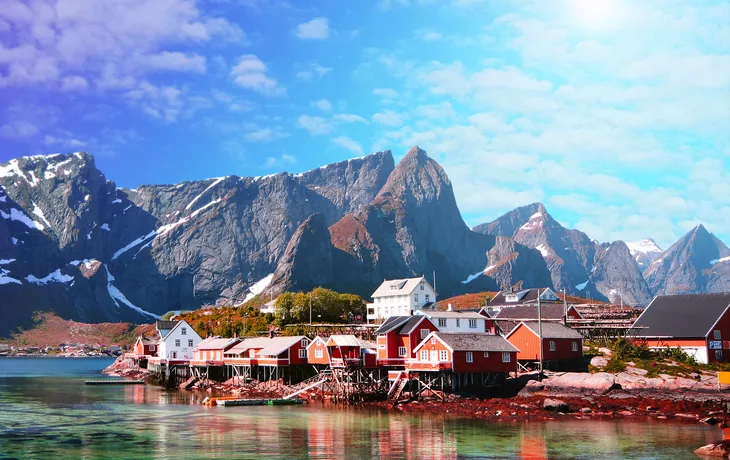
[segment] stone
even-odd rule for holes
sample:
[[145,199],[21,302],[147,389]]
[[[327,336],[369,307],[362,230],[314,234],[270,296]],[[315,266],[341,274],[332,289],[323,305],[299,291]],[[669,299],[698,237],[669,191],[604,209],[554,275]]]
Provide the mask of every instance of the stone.
[[585,414],[591,413],[593,412],[592,409],[591,409],[587,407],[584,407],[580,409],[580,413],[581,412]]
[[720,458],[730,458],[730,440],[724,440],[716,443],[709,444],[701,447],[695,450],[695,454],[702,456]]
[[590,365],[598,368],[602,368],[606,366],[608,363],[608,359],[602,356],[595,356],[590,360]]
[[543,409],[550,411],[562,413],[568,413],[569,409],[568,405],[564,401],[556,399],[546,398],[543,402]]

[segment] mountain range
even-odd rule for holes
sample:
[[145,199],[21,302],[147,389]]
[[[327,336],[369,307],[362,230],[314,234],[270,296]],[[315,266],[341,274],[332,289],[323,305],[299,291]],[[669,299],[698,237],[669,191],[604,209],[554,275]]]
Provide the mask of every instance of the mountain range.
[[271,296],[286,290],[323,286],[368,296],[383,279],[423,275],[436,278],[439,296],[506,288],[514,285],[549,286],[572,294],[634,305],[646,305],[655,294],[730,290],[730,249],[700,225],[663,253],[652,241],[599,243],[578,230],[563,228],[539,202],[515,209],[494,221],[470,229],[461,217],[450,180],[441,166],[416,146],[396,165],[390,150],[293,175],[284,173],[261,177],[230,176],[170,185],[150,185],[131,189],[119,188],[96,168],[93,156],[83,153],[22,157],[0,165],[0,318],[0,336],[30,323],[35,312],[52,311],[63,317],[87,322],[116,321],[144,322],[170,310],[192,309],[211,304],[240,304],[255,295]]

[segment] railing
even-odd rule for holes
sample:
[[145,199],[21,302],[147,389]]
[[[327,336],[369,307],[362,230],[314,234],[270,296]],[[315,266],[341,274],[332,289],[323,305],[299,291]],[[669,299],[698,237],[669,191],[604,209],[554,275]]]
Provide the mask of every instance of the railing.
[[448,362],[431,362],[415,361],[411,361],[406,364],[408,369],[430,371],[450,370],[452,367],[452,363]]

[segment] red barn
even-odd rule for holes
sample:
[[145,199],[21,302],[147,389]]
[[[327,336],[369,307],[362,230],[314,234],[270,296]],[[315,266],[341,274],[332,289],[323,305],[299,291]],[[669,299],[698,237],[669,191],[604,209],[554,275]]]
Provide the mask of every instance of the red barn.
[[326,344],[326,340],[319,336],[318,336],[307,346],[307,360],[309,364],[327,366],[330,364],[330,359]]
[[[583,356],[582,346],[584,337],[577,331],[558,322],[542,321],[542,329],[544,361],[563,361],[579,359]],[[525,321],[519,323],[505,338],[521,351],[517,355],[519,361],[538,361],[540,357],[539,325],[537,321]]]
[[234,346],[238,344],[241,340],[236,338],[232,338],[210,337],[200,342],[193,351],[193,356],[190,362],[191,366],[224,366],[224,354]]
[[416,358],[408,361],[406,367],[407,371],[428,371],[426,372],[450,371],[454,373],[508,373],[517,371],[517,357],[518,349],[501,336],[483,333],[456,333],[432,332],[414,349]]
[[143,336],[139,336],[133,348],[133,352],[139,357],[146,356],[156,356],[157,352],[157,341]]
[[417,315],[415,316],[390,316],[375,332],[377,339],[377,364],[381,366],[404,366],[407,359],[414,359],[413,348],[432,332],[439,330],[426,316]]
[[635,340],[655,349],[678,347],[695,358],[698,363],[730,362],[730,293],[657,296],[646,308],[633,325]]

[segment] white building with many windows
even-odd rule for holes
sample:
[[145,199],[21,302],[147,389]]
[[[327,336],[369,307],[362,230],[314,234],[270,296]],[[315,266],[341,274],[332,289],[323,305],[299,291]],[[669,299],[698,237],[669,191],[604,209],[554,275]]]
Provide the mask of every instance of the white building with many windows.
[[[188,323],[184,321],[179,321],[170,329],[162,329],[158,326],[159,331],[162,336],[158,343],[158,358],[161,360],[174,361],[188,361],[193,358],[193,351],[202,340],[202,339]],[[163,336],[163,331],[166,332]]]
[[418,311],[427,310],[436,302],[437,293],[427,280],[423,277],[406,279],[385,280],[372,295],[374,302],[368,305],[367,319],[369,323],[380,322],[391,316],[406,316]]
[[479,313],[471,311],[430,311],[420,310],[415,314],[427,316],[435,326],[436,325],[441,332],[462,332],[483,333],[487,332],[487,324],[486,322],[488,318]]

